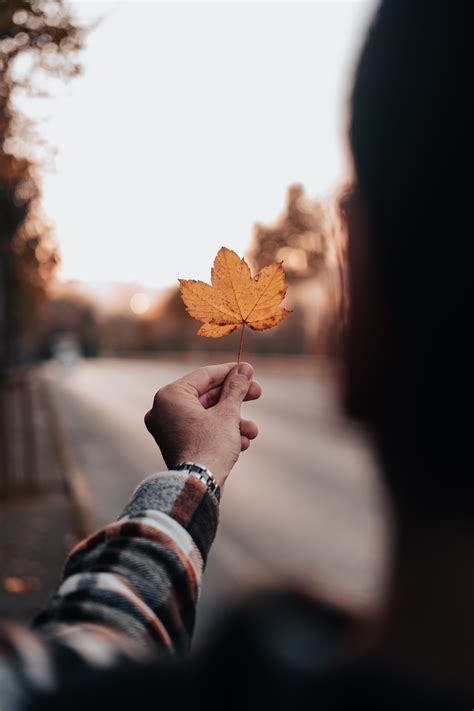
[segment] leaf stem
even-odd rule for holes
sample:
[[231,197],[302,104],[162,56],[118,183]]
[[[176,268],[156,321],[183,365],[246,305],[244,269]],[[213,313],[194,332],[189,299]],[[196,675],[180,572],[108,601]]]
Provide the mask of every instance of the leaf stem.
[[243,341],[245,325],[243,322],[242,326],[240,340],[238,353],[237,358],[237,364],[240,364],[240,360],[241,356]]

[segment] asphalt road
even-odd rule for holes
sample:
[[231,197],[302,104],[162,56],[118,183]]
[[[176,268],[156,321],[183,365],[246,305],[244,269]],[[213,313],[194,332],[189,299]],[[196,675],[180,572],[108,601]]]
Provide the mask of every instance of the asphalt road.
[[[264,396],[257,402],[244,404],[244,415],[257,421],[261,433],[248,452],[244,453],[227,483],[221,507],[221,523],[205,574],[200,611],[201,628],[224,602],[257,586],[291,583],[305,586],[356,610],[377,603],[383,590],[385,553],[388,539],[385,507],[370,449],[361,433],[344,421],[337,407],[333,377],[328,369],[315,368],[306,361],[271,360],[257,362],[256,377],[264,387]],[[80,362],[67,371],[52,363],[47,370],[62,426],[71,442],[73,454],[88,491],[95,525],[102,525],[117,517],[135,486],[147,475],[164,467],[160,454],[143,423],[143,415],[150,407],[155,390],[201,363],[174,359],[146,360],[99,359]]]

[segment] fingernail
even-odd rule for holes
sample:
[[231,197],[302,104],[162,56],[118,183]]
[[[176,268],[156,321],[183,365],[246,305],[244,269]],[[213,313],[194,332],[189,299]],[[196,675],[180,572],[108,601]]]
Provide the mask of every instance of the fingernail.
[[238,367],[237,372],[240,375],[244,375],[247,379],[251,380],[253,373],[253,369],[249,364],[245,363],[241,363]]

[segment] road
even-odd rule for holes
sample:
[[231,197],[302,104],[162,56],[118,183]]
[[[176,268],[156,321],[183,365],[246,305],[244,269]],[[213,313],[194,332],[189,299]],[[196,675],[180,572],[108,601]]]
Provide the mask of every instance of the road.
[[[204,578],[200,622],[205,625],[209,615],[227,601],[257,586],[291,583],[302,585],[351,608],[360,609],[378,602],[383,587],[385,554],[388,538],[385,505],[369,446],[361,433],[344,421],[337,407],[333,378],[328,369],[318,369],[306,362],[266,359],[256,364],[256,377],[264,388],[264,396],[257,402],[243,404],[244,416],[257,421],[261,435],[242,456],[227,484],[221,507],[221,523]],[[82,361],[67,371],[52,363],[46,370],[63,429],[72,444],[73,455],[90,494],[95,525],[103,525],[118,516],[134,487],[148,474],[164,467],[160,454],[143,424],[143,415],[150,407],[155,390],[200,364],[184,359],[149,360],[102,359]]]

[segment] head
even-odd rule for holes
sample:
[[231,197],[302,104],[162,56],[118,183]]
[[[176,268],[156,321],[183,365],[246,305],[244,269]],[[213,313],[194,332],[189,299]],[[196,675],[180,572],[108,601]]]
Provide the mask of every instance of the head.
[[470,3],[459,0],[383,0],[375,17],[357,66],[352,94],[349,136],[355,175],[355,190],[345,205],[348,225],[351,314],[347,346],[345,398],[348,413],[369,425],[381,456],[384,471],[398,514],[453,521],[474,520],[474,483],[471,460],[471,413],[474,403],[468,386],[473,365],[468,298],[473,269],[468,252],[472,231],[469,209],[470,173],[473,169],[472,48],[468,43],[474,13]]

